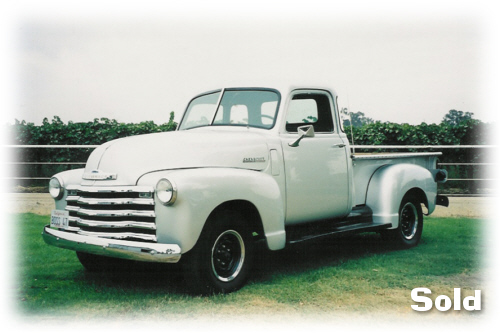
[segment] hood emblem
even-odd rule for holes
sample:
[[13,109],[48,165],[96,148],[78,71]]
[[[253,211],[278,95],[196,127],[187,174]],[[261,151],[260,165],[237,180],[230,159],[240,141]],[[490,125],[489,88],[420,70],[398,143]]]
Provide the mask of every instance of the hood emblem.
[[261,163],[266,161],[265,157],[247,157],[243,158],[243,163]]
[[90,172],[84,173],[82,178],[86,180],[116,180],[117,178],[117,174],[115,173],[107,173],[103,172],[100,170],[93,170]]

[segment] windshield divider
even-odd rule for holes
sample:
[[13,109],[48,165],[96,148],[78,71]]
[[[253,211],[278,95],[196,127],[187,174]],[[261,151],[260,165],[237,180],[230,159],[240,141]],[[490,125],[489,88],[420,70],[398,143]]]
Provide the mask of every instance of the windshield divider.
[[217,102],[216,107],[212,120],[210,124],[210,126],[213,126],[216,117],[218,112],[219,107],[226,89],[224,88],[222,88],[221,93],[220,92],[219,98]]

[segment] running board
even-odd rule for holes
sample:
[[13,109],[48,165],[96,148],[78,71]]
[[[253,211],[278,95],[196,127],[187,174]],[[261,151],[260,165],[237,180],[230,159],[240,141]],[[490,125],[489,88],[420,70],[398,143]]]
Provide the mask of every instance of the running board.
[[288,227],[286,230],[287,234],[287,244],[293,244],[324,237],[340,234],[367,232],[373,232],[389,228],[393,225],[390,223],[381,224],[372,222],[372,211],[367,207],[355,208],[352,213],[343,220],[329,220]]

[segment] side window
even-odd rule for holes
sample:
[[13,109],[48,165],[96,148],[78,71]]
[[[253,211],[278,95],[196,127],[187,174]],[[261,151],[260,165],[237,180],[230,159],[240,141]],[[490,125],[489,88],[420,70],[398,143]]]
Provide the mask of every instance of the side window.
[[289,104],[286,122],[286,128],[287,132],[297,132],[297,128],[304,125],[312,124],[315,132],[331,133],[334,129],[330,103],[328,96],[321,93],[300,93],[293,96]]
[[289,106],[287,118],[287,122],[293,124],[316,123],[318,120],[318,109],[316,101],[313,99],[295,99],[295,98],[290,101]]

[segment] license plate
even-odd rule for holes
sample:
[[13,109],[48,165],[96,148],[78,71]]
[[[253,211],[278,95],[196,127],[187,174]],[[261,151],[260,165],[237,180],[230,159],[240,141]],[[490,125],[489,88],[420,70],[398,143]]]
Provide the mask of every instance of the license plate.
[[50,226],[54,228],[61,228],[65,229],[68,228],[69,224],[69,212],[64,210],[52,210],[51,217]]

